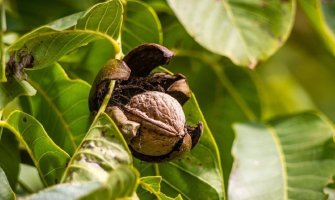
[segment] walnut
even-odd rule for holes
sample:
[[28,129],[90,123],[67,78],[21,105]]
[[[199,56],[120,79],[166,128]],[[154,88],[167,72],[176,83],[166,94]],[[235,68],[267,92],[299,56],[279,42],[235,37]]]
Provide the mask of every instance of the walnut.
[[136,48],[132,51],[122,60],[111,60],[99,73],[92,87],[89,100],[90,106],[90,110],[93,114],[98,110],[107,91],[110,80],[117,80],[113,92],[112,97],[106,109],[106,113],[113,119],[124,136],[134,156],[142,160],[153,162],[158,162],[172,159],[178,157],[192,148],[196,145],[202,133],[203,127],[201,121],[196,127],[186,126],[186,121],[182,106],[191,96],[191,91],[184,76],[180,74],[172,75],[165,73],[154,73],[150,74],[151,70],[158,66],[163,65],[168,63],[173,54],[166,48],[156,44],[145,44]]

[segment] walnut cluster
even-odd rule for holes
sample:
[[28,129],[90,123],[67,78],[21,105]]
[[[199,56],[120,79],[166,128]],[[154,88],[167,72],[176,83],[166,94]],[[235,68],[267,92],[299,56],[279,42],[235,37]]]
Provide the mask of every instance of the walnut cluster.
[[110,81],[114,80],[116,81],[111,100],[106,109],[106,113],[114,120],[129,146],[134,156],[142,160],[152,162],[159,162],[173,159],[188,151],[196,145],[202,133],[203,127],[201,121],[194,127],[186,125],[186,121],[182,106],[191,96],[191,91],[184,76],[180,74],[172,75],[165,73],[150,73],[154,68],[168,63],[173,53],[166,48],[157,44],[144,44],[134,49],[121,60],[112,59],[104,66],[98,74],[92,86],[89,99],[90,112],[94,113],[98,111],[107,92]]

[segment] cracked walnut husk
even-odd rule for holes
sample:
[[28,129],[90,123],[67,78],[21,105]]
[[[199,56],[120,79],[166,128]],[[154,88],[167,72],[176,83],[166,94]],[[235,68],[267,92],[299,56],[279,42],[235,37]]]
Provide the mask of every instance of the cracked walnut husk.
[[93,114],[98,111],[108,90],[108,87],[111,80],[115,80],[115,84],[112,96],[106,108],[106,112],[114,121],[123,135],[128,145],[134,156],[142,160],[150,162],[159,162],[171,160],[180,156],[185,152],[190,151],[198,142],[203,130],[203,125],[201,121],[195,126],[187,125],[184,113],[182,107],[188,100],[191,96],[191,91],[184,76],[180,74],[173,75],[161,72],[157,73],[150,73],[154,68],[168,64],[173,55],[171,51],[160,45],[151,43],[139,46],[134,49],[121,60],[114,59],[110,60],[99,72],[91,88],[89,99],[89,109]]

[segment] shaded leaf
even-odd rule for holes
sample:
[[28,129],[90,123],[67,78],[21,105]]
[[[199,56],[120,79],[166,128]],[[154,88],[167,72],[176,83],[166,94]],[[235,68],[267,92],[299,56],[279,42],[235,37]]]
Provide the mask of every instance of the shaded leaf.
[[90,86],[82,80],[70,80],[60,65],[55,64],[50,67],[39,70],[29,70],[28,73],[29,77],[28,82],[37,90],[37,94],[31,98],[32,113],[44,126],[48,134],[56,144],[70,154],[73,154],[75,150],[82,140],[86,133],[89,127],[89,120],[90,114],[88,108],[88,97]]
[[[288,42],[278,53],[272,57],[265,63],[260,66],[258,72],[262,81],[262,86],[265,90],[261,92],[263,103],[262,101],[263,118],[268,119],[271,117],[285,115],[292,113],[302,112],[308,110],[313,110],[317,109],[313,101],[314,100],[306,90],[296,78],[290,69],[292,67],[298,72],[300,76],[307,78],[306,73],[313,68],[317,68],[317,76],[314,72],[312,77],[316,78],[323,74],[323,67],[321,63],[315,63],[308,58],[304,58],[296,47],[293,50]],[[317,85],[319,91],[323,84],[319,81]],[[297,63],[290,63],[293,56]],[[309,68],[309,70],[302,70],[302,68]],[[323,104],[325,104],[325,100],[323,98]],[[299,61],[301,58],[301,64]]]
[[70,162],[62,178],[62,182],[77,182],[97,180],[103,182],[108,178],[108,174],[119,167],[132,164],[132,156],[121,134],[114,123],[105,113],[101,113],[95,120],[81,144],[72,157]]
[[197,50],[188,50],[189,47],[184,46],[185,49],[176,49],[176,58],[171,61],[170,65],[173,71],[184,74],[187,78],[192,90],[197,96],[201,109],[217,143],[220,154],[220,158],[222,163],[222,168],[226,187],[228,184],[228,179],[231,169],[233,161],[231,153],[232,144],[234,139],[234,133],[232,128],[232,124],[238,122],[243,122],[247,120],[259,120],[262,114],[258,80],[256,74],[245,68],[240,68],[224,61],[203,51]]
[[335,55],[335,23],[334,21],[335,15],[334,11],[335,7],[335,2],[333,1],[327,1],[311,0],[307,1],[303,0],[299,0],[299,2],[305,13],[316,29],[324,40],[326,45],[327,45],[334,55]]
[[38,173],[38,172],[37,168],[30,165],[20,163],[20,167],[19,182],[19,186],[24,190],[31,192],[36,192],[42,190],[44,187],[41,179]]
[[98,40],[91,43],[84,47],[79,48],[78,50],[61,58],[60,62],[62,66],[66,71],[71,78],[79,78],[91,84],[93,83],[95,77],[100,69],[107,63],[109,59],[113,58],[115,55],[113,47],[108,43],[103,40]]
[[[121,41],[123,53],[128,53],[132,49],[143,43],[162,43],[162,32],[159,20],[152,8],[143,2],[133,0],[129,0],[125,6],[124,21],[122,25]],[[114,58],[115,54],[114,50],[111,45],[102,40],[94,42],[90,45],[81,48],[76,52],[67,56],[67,57],[61,61],[66,64],[67,68],[65,69],[74,77],[79,77],[85,80],[89,83],[93,83],[94,78],[98,72],[110,58]]]
[[44,199],[53,200],[80,200],[88,199],[86,200],[97,199],[104,199],[111,200],[120,198],[131,199],[137,186],[138,178],[138,172],[130,167],[126,166],[123,166],[107,174],[108,178],[104,181],[101,182],[97,181],[88,181],[80,183],[65,183],[54,186],[41,191],[39,193],[29,196],[23,199],[30,200],[46,200]]
[[74,14],[56,21],[48,25],[38,28],[23,36],[13,44],[10,47],[10,51],[20,50],[32,55],[34,58],[33,68],[47,67],[46,66],[56,61],[64,55],[77,48],[98,39],[105,39],[113,45],[117,52],[119,52],[119,46],[116,42],[120,32],[123,13],[123,8],[120,0],[114,0],[103,3],[97,4],[89,9],[85,12]]
[[[4,33],[6,28],[5,13],[5,3],[6,2],[2,1],[0,3],[0,40],[0,83],[6,81],[6,77],[5,68],[6,68],[5,61],[5,52],[4,37]],[[1,110],[1,105],[0,108]]]
[[16,80],[18,79],[10,78],[7,82],[1,83],[0,84],[0,110],[4,109],[5,106],[16,98],[16,97],[24,95],[27,96],[32,96],[36,94],[36,91],[30,84],[23,80],[21,81]]
[[246,2],[228,1],[220,1],[212,0],[208,1],[186,0],[168,0],[169,4],[174,11],[176,15],[188,32],[196,41],[206,48],[218,54],[228,56],[235,64],[247,66],[254,68],[260,60],[264,60],[273,54],[284,42],[287,38],[293,24],[295,9],[295,1],[292,0],[288,1],[274,0],[276,1],[250,1]]
[[41,176],[44,183],[45,184],[49,185],[57,183],[60,179],[66,166],[69,156],[52,141],[47,134],[40,123],[36,119],[31,116],[20,111],[15,111],[4,121],[0,121],[0,126],[9,129],[17,138],[23,145],[27,150],[39,172]]
[[14,200],[15,199],[15,195],[10,186],[7,179],[5,174],[1,167],[0,168],[0,199],[10,200]]
[[[112,120],[104,113],[98,113],[98,115],[95,119],[85,138],[71,159],[62,179],[62,183],[67,182],[72,184],[76,187],[81,187],[90,184],[86,190],[79,193],[75,193],[73,194],[71,190],[61,187],[60,195],[64,195],[65,199],[72,198],[73,195],[78,195],[82,196],[81,199],[114,199],[124,197],[134,197],[138,182],[138,173],[132,166],[132,156],[121,134]],[[74,196],[73,199],[79,198],[78,196]],[[42,195],[42,199],[46,197]],[[79,183],[82,185],[75,185]],[[55,198],[60,198],[56,196]]]
[[271,121],[265,125],[253,123],[237,124],[235,128],[237,136],[233,150],[235,161],[233,171],[230,177],[229,192],[229,199],[258,199],[325,199],[325,195],[322,191],[331,180],[335,172],[335,147],[333,139],[334,134],[334,130],[331,123],[321,115],[313,113],[303,113],[301,114],[281,118]]
[[0,135],[0,167],[5,173],[9,183],[11,187],[15,191],[17,181],[19,173],[20,156],[19,151],[19,146],[17,141],[14,135],[13,135],[6,129],[4,129],[2,135],[1,137]]
[[170,16],[164,20],[173,22],[164,26],[164,44],[174,49],[175,57],[168,66],[173,72],[185,74],[192,90],[196,96],[206,120],[212,132],[219,149],[222,165],[222,169],[225,181],[225,185],[227,188],[229,176],[233,162],[231,151],[234,135],[232,124],[236,122],[243,122],[247,120],[259,120],[262,114],[260,92],[260,84],[255,73],[248,69],[242,68],[238,68],[230,62],[210,53],[197,44],[186,32],[180,24],[175,22],[174,18]]
[[[160,186],[162,179],[162,177],[158,176],[148,176],[146,177],[142,177],[140,180],[140,184],[142,188],[155,195],[158,200],[171,200],[175,199],[178,200],[182,200],[182,198],[179,194],[176,198],[172,198],[167,196],[160,191]],[[140,198],[143,199],[145,198]]]
[[73,13],[79,12],[85,10],[89,7],[96,3],[101,2],[101,0],[87,0],[83,1],[73,0],[55,0],[51,2],[46,1],[42,0],[32,0],[28,2],[24,0],[13,0],[6,2],[8,11],[6,14],[7,20],[8,30],[18,32],[20,33],[29,31],[34,28],[55,20]]
[[136,0],[128,0],[126,8],[126,15],[124,23],[122,27],[122,49],[125,54],[134,48],[144,43],[162,43],[162,38],[161,25],[159,20],[155,12],[151,7],[144,3]]
[[198,104],[194,96],[184,105],[184,110],[188,125],[189,124],[196,124],[201,120],[204,124],[204,132],[200,139],[199,143],[190,152],[185,154],[182,158],[175,161],[158,164],[150,164],[142,162],[136,162],[137,168],[144,176],[153,175],[160,175],[162,178],[162,192],[170,196],[177,196],[179,193],[185,199],[205,199],[210,196],[213,199],[224,199],[225,194],[224,189],[224,184],[221,165],[220,157],[217,145],[210,130],[209,129],[198,106]]

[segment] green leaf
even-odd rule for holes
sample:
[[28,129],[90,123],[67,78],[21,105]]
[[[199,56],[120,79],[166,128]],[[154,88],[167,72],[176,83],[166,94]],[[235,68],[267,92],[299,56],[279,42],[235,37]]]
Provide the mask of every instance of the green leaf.
[[[211,67],[203,63],[197,77],[192,77],[195,83],[201,77],[207,85],[198,83],[193,87],[195,91],[193,92],[201,91],[197,95],[202,97],[199,101],[201,100],[202,110],[205,114],[206,121],[207,120],[219,149],[226,186],[227,187],[229,177],[233,163],[233,159],[231,153],[232,146],[234,138],[234,132],[232,128],[233,123],[246,121],[247,120],[257,120],[261,118],[261,105],[259,93],[257,86],[258,86],[255,75],[248,69],[238,68],[234,66],[226,66],[221,70],[214,69],[216,68],[222,67],[222,64],[216,67],[212,66],[213,71],[209,71],[207,67]],[[209,105],[208,99],[213,99]]]
[[212,52],[229,57],[235,64],[254,68],[260,60],[264,60],[273,54],[286,40],[293,24],[295,13],[295,0],[284,1],[280,0],[268,1],[256,1],[256,0],[244,2],[234,1],[223,1],[211,0],[207,1],[187,0],[168,0],[169,4],[174,11],[176,15],[190,35],[200,44]]
[[80,80],[70,80],[60,65],[55,64],[50,67],[39,70],[31,70],[27,71],[29,76],[27,81],[37,90],[37,94],[31,98],[31,103],[33,115],[43,124],[48,134],[58,146],[59,146],[67,152],[72,155],[77,147],[80,143],[85,135],[89,127],[89,120],[90,114],[88,108],[88,98],[90,87],[88,84]]
[[62,182],[77,182],[97,180],[104,182],[108,177],[109,172],[114,170],[121,166],[132,164],[132,156],[120,132],[112,120],[105,113],[101,113],[95,120],[81,144],[72,157],[70,162],[62,178]]
[[324,40],[326,45],[327,45],[334,55],[335,53],[335,23],[334,21],[335,15],[334,11],[335,7],[335,2],[333,1],[327,1],[311,0],[305,1],[307,0],[299,0],[299,2],[305,13],[315,28]]
[[6,129],[4,129],[0,140],[0,168],[2,168],[6,175],[11,187],[15,190],[18,177],[19,173],[19,167],[20,161],[19,146],[17,141],[14,135],[13,135]]
[[224,199],[225,194],[224,189],[224,184],[222,171],[220,157],[217,145],[210,130],[209,129],[203,116],[200,110],[197,102],[194,96],[184,105],[184,110],[188,125],[189,124],[195,124],[201,121],[204,123],[204,131],[197,146],[188,153],[185,154],[181,159],[169,162],[158,164],[150,164],[142,162],[137,162],[137,169],[144,175],[158,175],[162,176],[163,183],[162,187],[162,191],[169,196],[176,196],[179,194],[186,199],[205,199],[209,197],[212,199]]
[[9,200],[15,200],[15,195],[10,186],[7,179],[5,174],[1,167],[0,168],[0,199]]
[[271,121],[265,125],[253,123],[237,124],[235,127],[237,138],[234,145],[233,152],[235,159],[234,168],[230,177],[229,192],[229,199],[246,199],[250,200],[255,199],[259,200],[264,199],[325,199],[326,197],[323,191],[327,184],[331,182],[332,178],[335,173],[335,147],[333,139],[334,134],[334,130],[331,123],[322,115],[314,113],[304,113],[286,117]]
[[[228,184],[228,179],[232,167],[233,161],[231,153],[232,144],[234,139],[234,132],[232,128],[233,123],[239,122],[259,120],[262,114],[259,90],[259,83],[256,74],[249,69],[237,67],[225,61],[202,50],[191,50],[197,47],[191,48],[192,42],[187,43],[181,49],[175,49],[176,58],[171,61],[170,65],[174,72],[184,74],[187,78],[192,90],[197,96],[201,109],[217,143],[220,154],[220,158],[222,163],[222,168],[226,187]],[[187,38],[182,37],[184,42]],[[210,104],[208,102],[210,98]]]
[[74,14],[56,21],[48,25],[39,28],[23,36],[13,44],[10,47],[10,51],[20,50],[32,55],[34,58],[34,68],[38,68],[45,67],[56,61],[64,55],[77,48],[98,39],[105,39],[114,46],[116,53],[120,51],[119,46],[116,41],[118,39],[121,27],[123,12],[123,8],[120,0],[113,0],[103,3],[97,4],[89,9],[85,12]]
[[[317,63],[314,62],[305,57],[297,48],[291,49],[288,43],[285,47],[265,63],[261,65],[257,72],[260,74],[262,81],[262,86],[264,90],[262,101],[263,118],[268,119],[271,117],[284,115],[290,113],[296,113],[308,110],[317,110],[315,103],[316,98],[311,98],[311,92],[307,92],[308,87],[301,85],[301,81],[294,77],[294,72],[299,73],[300,76],[307,78],[306,73],[311,73],[312,69],[308,66],[312,66],[317,69],[317,76],[314,72],[312,77],[316,78],[323,75],[324,64],[318,61]],[[295,60],[301,60],[297,63],[290,63],[293,56]],[[324,105],[326,104],[325,98],[321,95],[317,95],[322,99]],[[323,87],[320,81],[317,85],[318,90]],[[301,68],[310,68],[303,73]],[[333,79],[331,73],[325,72]],[[294,71],[290,69],[290,64],[294,69]],[[329,83],[326,87],[332,87]],[[324,76],[322,80],[327,80]],[[315,59],[313,56],[311,59]]]
[[60,184],[46,189],[36,194],[27,197],[24,199],[31,200],[46,200],[44,199],[53,200],[81,200],[88,199],[86,200],[97,199],[95,200],[102,199],[112,200],[117,199],[135,199],[137,198],[132,198],[136,189],[138,182],[139,176],[137,171],[132,168],[128,166],[123,166],[106,175],[109,177],[104,181],[101,182],[97,181],[91,181],[80,183],[70,183]]
[[[122,49],[124,53],[128,53],[132,49],[143,43],[162,43],[162,32],[160,23],[158,17],[151,7],[142,2],[134,0],[128,0],[125,8],[124,21],[122,25],[121,41],[122,45]],[[66,69],[69,73],[70,76],[79,77],[85,80],[89,83],[92,83],[96,75],[108,60],[115,56],[115,54],[111,45],[102,40],[93,43],[85,47],[80,48],[76,53],[68,55],[65,59],[61,60],[68,66]]]
[[124,23],[122,27],[122,48],[124,53],[127,53],[134,48],[144,43],[162,43],[162,36],[161,25],[159,20],[155,12],[151,7],[144,3],[136,0],[128,0],[126,10],[126,15]]
[[41,176],[44,184],[49,185],[57,183],[60,179],[66,166],[69,156],[52,141],[47,134],[40,123],[36,119],[31,116],[20,111],[15,111],[4,121],[0,121],[0,126],[8,129],[14,134],[20,142],[26,149],[31,157]]
[[330,199],[335,199],[335,191],[334,184],[331,185],[331,186],[324,189],[324,192],[328,195],[328,199],[329,199],[332,200]]
[[[37,168],[30,165],[24,164],[21,163],[20,165],[19,184],[20,187],[27,192],[31,192],[33,193],[42,190],[44,187],[41,179],[38,172]],[[17,194],[19,192],[18,190]]]
[[107,63],[109,59],[115,57],[114,49],[111,45],[103,40],[98,40],[91,43],[84,47],[79,48],[78,50],[61,58],[60,62],[62,66],[71,78],[79,78],[91,84],[93,83],[95,77],[100,69]]
[[16,97],[25,95],[26,96],[31,96],[35,95],[36,91],[29,83],[23,80],[22,81],[18,81],[18,80],[14,78],[11,78],[6,81],[8,82],[0,83],[0,95],[1,93],[0,100],[0,110],[4,109],[5,106],[16,98]]
[[79,12],[85,10],[96,3],[102,0],[87,0],[78,2],[78,0],[55,0],[51,2],[46,1],[42,0],[32,0],[28,2],[24,0],[12,0],[5,2],[8,10],[7,14],[8,28],[9,31],[23,33],[31,30],[37,27],[73,13]]
[[182,198],[179,194],[176,198],[172,198],[167,196],[160,191],[160,186],[162,179],[162,177],[158,176],[148,176],[146,177],[142,177],[140,180],[140,184],[142,188],[148,191],[156,196],[158,200],[182,200]]

